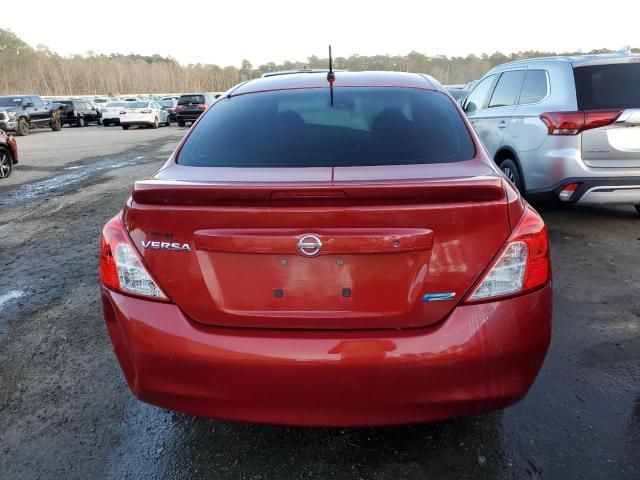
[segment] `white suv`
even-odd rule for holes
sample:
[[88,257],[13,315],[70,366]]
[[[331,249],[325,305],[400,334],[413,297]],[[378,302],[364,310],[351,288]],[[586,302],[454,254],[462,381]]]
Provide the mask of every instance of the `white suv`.
[[507,63],[490,70],[463,101],[463,108],[490,155],[517,187],[531,199],[558,199],[566,203],[591,204],[634,205],[640,214],[640,55],[616,54],[540,58]]

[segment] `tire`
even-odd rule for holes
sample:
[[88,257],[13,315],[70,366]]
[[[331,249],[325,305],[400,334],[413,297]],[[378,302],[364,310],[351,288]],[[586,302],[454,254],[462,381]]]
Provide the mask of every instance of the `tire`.
[[56,118],[52,120],[51,119],[50,126],[53,131],[61,131],[62,129],[62,124],[60,119],[58,118]]
[[159,123],[158,118],[155,118],[153,124],[151,125],[153,129],[157,129],[159,127]]
[[0,149],[0,179],[6,178],[10,176],[12,172],[13,166],[13,160],[10,153],[4,149]]
[[108,120],[103,120],[102,122],[102,126],[104,127],[108,127],[110,124]]
[[638,214],[640,215],[640,204],[637,204],[634,206]]
[[179,127],[185,127],[185,122],[181,120],[178,120],[177,122]]
[[81,117],[77,119],[76,124],[77,126],[81,128],[86,126],[86,124],[84,118],[85,117]]
[[27,136],[29,133],[29,125],[28,121],[24,118],[19,118],[18,123],[16,131],[16,136]]
[[130,126],[131,125],[121,125],[122,129],[124,130],[128,130]]
[[513,159],[507,158],[500,163],[500,168],[507,177],[516,187],[520,193],[524,193],[522,180],[519,169],[517,165]]

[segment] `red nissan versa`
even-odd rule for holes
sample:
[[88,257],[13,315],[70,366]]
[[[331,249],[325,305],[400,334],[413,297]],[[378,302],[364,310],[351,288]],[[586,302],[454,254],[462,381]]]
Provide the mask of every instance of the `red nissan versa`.
[[488,412],[513,404],[526,394],[542,365],[550,340],[552,297],[548,236],[541,217],[524,201],[488,157],[457,104],[435,80],[420,74],[338,72],[330,83],[326,73],[297,73],[253,80],[227,92],[202,115],[161,170],[152,179],[137,181],[123,211],[104,226],[100,255],[100,278],[105,319],[115,352],[132,392],[141,400],[171,410],[224,419],[273,424],[354,426],[425,422]]

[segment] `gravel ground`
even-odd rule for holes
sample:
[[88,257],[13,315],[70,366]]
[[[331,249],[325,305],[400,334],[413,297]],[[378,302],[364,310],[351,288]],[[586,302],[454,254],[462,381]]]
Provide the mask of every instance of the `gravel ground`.
[[640,479],[640,219],[632,209],[540,208],[550,231],[554,264],[555,306],[552,344],[545,364],[530,394],[517,405],[497,414],[408,427],[349,429],[310,429],[245,425],[195,418],[168,412],[137,402],[129,392],[116,362],[102,319],[97,281],[98,236],[103,223],[120,209],[135,179],[152,174],[164,161],[186,129],[133,130],[125,132],[118,128],[91,127],[83,129],[65,128],[61,133],[38,131],[20,140],[21,161],[8,181],[0,182],[0,457],[0,479],[233,478],[252,479],[345,478],[557,478]]

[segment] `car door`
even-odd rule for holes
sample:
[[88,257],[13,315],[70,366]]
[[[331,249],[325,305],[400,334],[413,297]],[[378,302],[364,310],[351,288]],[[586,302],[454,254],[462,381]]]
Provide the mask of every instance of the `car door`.
[[86,110],[85,117],[89,123],[90,122],[97,122],[98,119],[96,107],[91,103],[89,102],[84,102],[84,106]]
[[486,112],[486,107],[490,96],[493,91],[498,75],[493,74],[486,77],[480,81],[464,100],[463,105],[463,109],[476,133],[484,144],[491,133],[485,120]]
[[42,113],[35,107],[34,100],[32,97],[27,96],[22,98],[22,107],[25,112],[29,115],[30,121],[31,124],[40,125],[42,122]]
[[160,104],[156,102],[152,102],[151,106],[154,111],[154,113],[160,124],[166,122],[166,118],[165,115],[166,111],[162,109],[161,105]]
[[42,99],[38,96],[29,96],[31,102],[34,105],[33,110],[32,119],[34,115],[38,124],[43,125],[48,123],[50,119],[50,111],[47,106]]
[[508,129],[513,127],[511,121],[513,113],[516,108],[517,103],[525,73],[524,69],[512,70],[501,73],[485,110],[483,118],[486,134],[483,140],[490,156],[493,158],[503,142],[504,137]]

